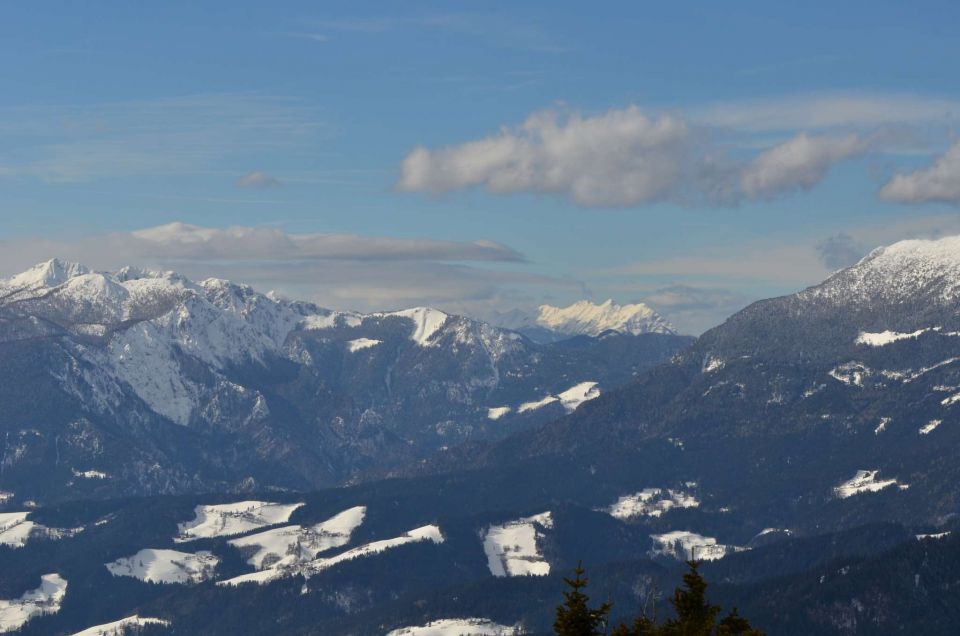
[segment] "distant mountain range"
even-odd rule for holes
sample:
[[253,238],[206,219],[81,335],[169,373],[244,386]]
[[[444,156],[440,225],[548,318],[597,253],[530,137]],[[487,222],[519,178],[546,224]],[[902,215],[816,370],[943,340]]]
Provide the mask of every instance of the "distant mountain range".
[[665,319],[643,303],[620,305],[609,299],[599,305],[584,299],[565,307],[558,307],[546,304],[540,306],[535,314],[519,310],[497,313],[489,317],[491,323],[501,327],[517,331],[539,342],[553,342],[576,335],[598,336],[610,332],[635,335],[650,333],[667,334],[677,334],[675,328]]
[[[581,560],[588,564],[592,599],[613,599],[615,618],[627,618],[656,601],[661,614],[686,558],[703,559],[711,599],[738,608],[769,635],[954,634],[960,596],[960,236],[933,241],[906,241],[880,249],[808,290],[753,304],[698,338],[608,330],[541,345],[514,331],[426,309],[367,315],[330,312],[307,304],[276,300],[223,281],[192,282],[170,273],[91,274],[79,266],[50,262],[4,284],[0,309],[0,409],[4,446],[0,484],[0,588],[0,625],[24,625],[25,633],[60,634],[131,618],[169,621],[176,633],[326,634],[549,633],[565,575]],[[587,317],[618,313],[565,309],[553,324],[610,325]],[[123,493],[207,493],[111,498]]]
[[94,272],[81,265],[51,260],[0,283],[0,419],[2,438],[0,486],[33,498],[257,488],[305,488],[329,485],[418,460],[468,440],[493,439],[557,418],[675,354],[693,339],[666,334],[574,339],[542,346],[512,331],[428,308],[369,314],[330,311],[309,303],[281,300],[220,279],[195,282],[175,273],[125,268],[115,272]]

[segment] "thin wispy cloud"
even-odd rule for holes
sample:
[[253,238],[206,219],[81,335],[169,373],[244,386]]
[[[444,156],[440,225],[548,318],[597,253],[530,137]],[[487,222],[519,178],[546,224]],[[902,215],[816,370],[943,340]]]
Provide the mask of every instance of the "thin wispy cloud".
[[282,186],[282,181],[261,171],[253,171],[237,179],[235,183],[236,187],[244,189],[262,189]]
[[753,132],[778,132],[846,127],[862,128],[894,124],[940,124],[960,121],[960,101],[932,96],[908,94],[880,94],[835,93],[798,95],[719,102],[685,110],[692,120],[704,125]]
[[264,291],[278,290],[293,298],[309,299],[333,308],[371,310],[408,306],[482,303],[506,294],[511,289],[521,289],[523,294],[552,287],[567,287],[569,283],[552,277],[524,271],[524,256],[508,246],[487,240],[459,241],[362,236],[345,234],[296,234],[269,227],[243,227],[211,228],[177,222],[139,230],[60,239],[22,237],[14,241],[0,241],[0,275],[10,275],[53,257],[80,262],[99,270],[112,270],[128,265],[176,271],[197,279],[220,277],[254,285]]
[[66,106],[29,109],[12,108],[0,110],[0,132],[5,133],[0,145],[0,178],[33,178],[51,182],[78,182],[139,176],[191,175],[216,169],[222,160],[248,157],[255,159],[269,152],[281,152],[288,156],[311,155],[318,141],[331,135],[331,129],[313,108],[293,100],[250,94],[208,94],[202,95],[102,103],[86,106]]
[[372,35],[410,31],[429,31],[450,32],[468,36],[499,48],[508,48],[543,53],[564,53],[569,49],[537,25],[520,20],[515,16],[503,16],[491,13],[435,13],[408,16],[347,17],[332,19],[312,20],[308,22],[312,30],[319,33],[338,32],[347,34]]

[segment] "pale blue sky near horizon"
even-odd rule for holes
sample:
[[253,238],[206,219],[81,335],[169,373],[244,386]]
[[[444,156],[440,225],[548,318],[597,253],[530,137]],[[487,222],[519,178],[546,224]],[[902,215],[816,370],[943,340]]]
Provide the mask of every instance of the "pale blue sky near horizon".
[[[0,273],[8,274],[32,261],[61,255],[108,267],[134,260],[206,275],[237,277],[339,308],[374,309],[421,303],[471,313],[611,297],[620,302],[648,300],[687,332],[699,332],[750,300],[801,288],[879,243],[960,231],[960,190],[948,185],[960,159],[951,159],[960,115],[958,4],[954,2],[886,2],[581,3],[563,2],[4,3],[0,8],[0,216]],[[235,227],[269,230],[282,239],[316,233],[332,235],[344,249],[281,254],[241,233],[219,238],[217,255],[139,241],[129,251],[104,255],[97,237],[129,233],[175,221],[212,229]],[[522,255],[521,262],[503,250],[475,255],[473,241],[492,241]],[[382,239],[355,248],[356,237]]]

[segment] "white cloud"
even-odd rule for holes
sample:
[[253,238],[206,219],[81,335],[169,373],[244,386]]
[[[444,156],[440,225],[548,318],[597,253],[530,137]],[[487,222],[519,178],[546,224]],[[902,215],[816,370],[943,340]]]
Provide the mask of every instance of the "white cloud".
[[[114,270],[127,265],[177,271],[197,280],[213,276],[251,284],[264,291],[275,289],[293,298],[311,300],[335,309],[377,310],[421,305],[468,306],[515,294],[525,295],[544,288],[569,286],[567,282],[523,271],[523,256],[507,246],[488,241],[453,241],[330,234],[291,234],[275,228],[251,227],[207,228],[178,222],[142,230],[60,239],[21,238],[0,242],[0,276],[8,276],[53,257],[80,262],[98,270]],[[496,269],[479,263],[499,264]]]
[[330,131],[313,109],[295,100],[248,94],[205,94],[191,96],[110,102],[79,106],[60,106],[0,109],[0,178],[33,178],[56,183],[143,176],[195,175],[199,173],[221,170],[224,159],[258,161],[270,153],[281,153],[286,157],[312,152],[318,140]]
[[692,120],[705,125],[754,132],[781,132],[801,129],[814,130],[848,127],[876,127],[888,124],[907,124],[914,125],[955,122],[960,120],[960,101],[920,95],[904,94],[855,94],[812,94],[719,103],[688,111]]
[[98,243],[111,245],[111,252],[134,258],[201,261],[253,260],[274,261],[334,260],[411,261],[520,261],[524,258],[511,248],[498,243],[483,240],[464,242],[427,239],[406,239],[338,234],[291,234],[276,228],[235,226],[224,228],[209,228],[177,222],[126,233],[115,233],[93,239]]
[[253,171],[237,179],[235,184],[238,188],[259,189],[275,187],[282,185],[280,180],[261,171]]
[[554,111],[543,111],[533,114],[518,129],[502,129],[498,134],[476,141],[432,151],[419,146],[403,160],[398,186],[401,190],[443,192],[480,185],[497,194],[528,191],[566,194],[578,204],[588,206],[620,206],[661,200],[672,196],[689,171],[687,165],[693,144],[693,134],[686,122],[673,116],[649,117],[634,105],[624,110],[612,110],[601,115],[585,118],[573,113],[565,117]]
[[480,186],[495,194],[534,192],[562,194],[584,207],[630,206],[667,200],[682,203],[705,200],[720,204],[733,204],[744,199],[765,199],[815,187],[834,165],[857,156],[878,144],[879,135],[810,135],[803,132],[764,150],[747,163],[736,161],[710,141],[709,131],[673,114],[648,115],[635,105],[590,117],[546,111],[535,113],[517,128],[504,128],[497,134],[458,145],[432,150],[418,146],[403,159],[398,189],[439,193]]
[[930,166],[908,173],[895,174],[880,190],[880,197],[888,201],[911,204],[933,202],[942,202],[960,205],[960,142],[956,142]]
[[805,133],[799,134],[761,153],[743,171],[740,181],[743,193],[750,198],[767,198],[797,190],[809,190],[821,181],[832,167],[845,160],[859,155],[866,151],[869,145],[868,141],[855,134],[836,137],[826,135],[812,136]]

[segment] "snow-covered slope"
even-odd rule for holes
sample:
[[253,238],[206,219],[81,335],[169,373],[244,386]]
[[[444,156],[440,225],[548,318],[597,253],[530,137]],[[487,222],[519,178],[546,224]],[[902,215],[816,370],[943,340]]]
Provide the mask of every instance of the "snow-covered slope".
[[165,549],[143,549],[132,556],[121,558],[104,566],[113,576],[127,576],[154,583],[198,583],[213,577],[215,569],[220,559],[208,551],[189,553]]
[[515,626],[509,626],[496,623],[487,619],[475,618],[456,618],[433,621],[421,626],[415,626],[400,628],[389,632],[386,636],[517,636],[523,633],[522,628]]
[[179,535],[174,539],[179,542],[188,541],[193,539],[232,536],[272,525],[286,523],[294,511],[304,505],[303,503],[282,504],[259,501],[244,501],[229,504],[207,505],[196,506],[195,519],[178,525]]
[[[501,436],[507,429],[487,417],[488,409],[540,399],[546,390],[555,394],[587,378],[605,388],[623,385],[640,370],[667,359],[688,341],[672,336],[628,343],[626,353],[611,361],[603,340],[563,348],[537,344],[512,331],[426,307],[383,313],[336,312],[218,279],[194,281],[176,273],[127,267],[113,272],[95,272],[81,265],[50,260],[0,283],[0,352],[5,363],[0,371],[0,433],[7,444],[4,487],[15,488],[22,498],[117,495],[272,488],[297,489],[335,485],[371,471],[390,471],[430,456],[443,447]],[[569,411],[598,393],[586,384],[556,399]],[[559,415],[556,408],[530,411],[517,426],[530,427]],[[27,417],[1,417],[12,412],[31,414]],[[58,457],[52,470],[46,468],[49,457]]]
[[147,617],[142,617],[135,615],[115,621],[90,627],[72,635],[75,636],[124,636],[134,631],[139,627],[150,626],[169,626],[170,622],[163,619]]
[[296,569],[314,559],[323,551],[342,546],[348,543],[355,529],[362,524],[366,511],[366,507],[358,506],[344,511],[323,522],[310,527],[296,526],[286,526],[232,540],[228,543],[249,555],[247,562],[259,571],[246,580],[258,580],[264,582],[294,573]]
[[616,304],[611,298],[598,305],[584,299],[566,307],[541,305],[535,323],[544,328],[566,335],[587,335],[596,336],[607,331],[614,331],[636,335],[644,333],[675,333],[675,329],[663,318],[649,307],[642,303],[622,305]]
[[32,618],[39,615],[55,613],[59,611],[67,590],[68,582],[56,573],[42,575],[40,587],[27,592],[17,599],[7,600],[0,600],[0,633],[8,632],[17,630]]
[[960,298],[960,236],[951,236],[935,240],[906,240],[876,249],[854,266],[838,273],[825,282],[805,292],[808,297],[824,298],[842,302],[884,301],[888,303],[921,297],[939,303],[948,303]]
[[537,541],[543,538],[545,530],[553,528],[553,519],[550,511],[533,516],[522,518],[500,525],[493,525],[487,528],[483,537],[483,545],[491,574],[497,577],[512,576],[547,576],[550,572],[550,563],[544,558]]

